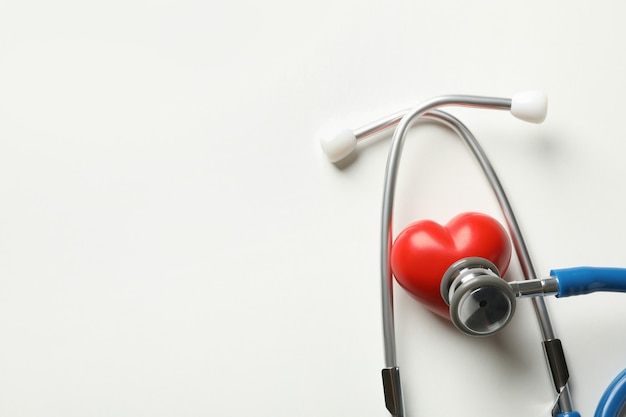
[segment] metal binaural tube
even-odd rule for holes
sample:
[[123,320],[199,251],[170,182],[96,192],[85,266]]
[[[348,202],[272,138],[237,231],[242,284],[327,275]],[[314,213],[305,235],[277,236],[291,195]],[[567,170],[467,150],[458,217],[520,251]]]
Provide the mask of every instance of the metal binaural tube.
[[[381,286],[385,363],[388,368],[397,368],[393,304],[393,283],[389,260],[393,236],[392,229],[392,219],[395,185],[401,152],[407,132],[414,120],[421,117],[434,120],[448,127],[460,136],[472,152],[484,172],[500,206],[510,232],[525,280],[536,280],[536,274],[526,245],[514,213],[502,186],[488,158],[470,131],[456,118],[435,108],[445,106],[457,105],[508,110],[512,101],[508,99],[470,96],[444,96],[426,102],[417,108],[396,113],[354,131],[357,141],[391,127],[398,126],[394,134],[388,158],[383,199],[383,209],[381,233]],[[532,302],[544,342],[556,339],[545,302],[542,297],[533,297]],[[559,410],[564,411],[573,410],[568,384],[566,380],[563,385],[557,388]],[[400,410],[397,415],[403,415],[403,406]]]
[[[385,363],[387,367],[397,367],[393,308],[393,283],[389,260],[393,237],[392,230],[392,219],[395,188],[402,148],[406,137],[406,133],[414,121],[439,107],[454,105],[508,110],[511,106],[511,99],[475,96],[452,95],[438,97],[425,102],[416,108],[408,111],[399,121],[393,136],[387,163],[383,199],[381,235],[381,279],[382,311],[385,353]],[[470,131],[456,128],[462,123],[453,117],[437,117],[444,120],[455,132]],[[394,124],[389,119],[387,124],[390,128]],[[371,124],[367,131],[375,131]]]
[[353,131],[354,135],[358,141],[368,137],[397,125],[405,114],[410,110],[406,109],[389,115],[367,125],[361,127]]

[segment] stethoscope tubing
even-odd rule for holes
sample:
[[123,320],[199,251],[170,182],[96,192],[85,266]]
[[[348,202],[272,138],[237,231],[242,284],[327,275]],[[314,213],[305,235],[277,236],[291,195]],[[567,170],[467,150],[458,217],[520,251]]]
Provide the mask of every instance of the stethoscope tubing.
[[558,280],[559,291],[556,297],[563,297],[583,295],[599,291],[606,292],[626,292],[626,269],[622,268],[592,267],[573,267],[575,268],[555,269],[550,271],[550,275]]
[[610,383],[600,400],[595,412],[594,417],[619,417],[626,404],[626,368]]

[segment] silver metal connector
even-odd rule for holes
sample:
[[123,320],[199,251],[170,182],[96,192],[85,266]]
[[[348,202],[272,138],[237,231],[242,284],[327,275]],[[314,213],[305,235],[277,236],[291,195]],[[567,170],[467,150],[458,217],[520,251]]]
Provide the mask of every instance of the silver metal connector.
[[509,283],[516,297],[519,298],[555,295],[559,293],[558,280],[555,278],[542,279],[521,281],[515,281]]

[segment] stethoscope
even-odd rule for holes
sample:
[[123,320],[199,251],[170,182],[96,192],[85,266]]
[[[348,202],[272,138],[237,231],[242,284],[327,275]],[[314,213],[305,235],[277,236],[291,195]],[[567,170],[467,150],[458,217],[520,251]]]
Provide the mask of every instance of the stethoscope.
[[[561,341],[557,338],[543,297],[550,295],[561,297],[586,294],[597,291],[626,292],[626,269],[585,267],[551,270],[549,278],[538,279],[517,221],[505,192],[486,155],[469,129],[455,117],[436,108],[448,106],[459,106],[508,110],[517,118],[532,123],[543,123],[547,113],[547,97],[542,92],[525,92],[514,95],[512,99],[462,95],[450,95],[433,98],[411,109],[398,112],[355,130],[346,130],[329,139],[321,140],[322,149],[331,162],[339,162],[352,153],[360,141],[388,128],[395,127],[387,162],[384,186],[381,235],[381,261],[380,265],[385,366],[382,371],[385,405],[393,416],[403,417],[405,413],[399,367],[397,363],[393,303],[393,277],[419,300],[426,302],[427,307],[441,315],[447,315],[460,331],[473,336],[488,336],[502,329],[512,320],[518,298],[530,298],[541,330],[543,348],[556,394],[552,415],[560,417],[581,417],[574,408],[569,386],[569,374]],[[418,118],[427,118],[446,126],[460,136],[478,161],[499,203],[524,277],[524,281],[506,282],[496,262],[509,266],[505,256],[509,239],[504,239],[495,222],[480,214],[461,215],[450,222],[445,230],[431,222],[418,222],[403,231],[393,241],[392,216],[396,182],[402,149],[409,129]],[[596,410],[595,417],[618,417],[626,402],[626,369],[612,381],[603,395]],[[447,266],[431,265],[431,252],[439,254],[449,247],[454,248]],[[475,245],[465,237],[474,235],[479,243]],[[424,275],[424,271],[437,275],[434,280]],[[450,239],[449,231],[463,230]],[[411,234],[405,240],[402,234]]]

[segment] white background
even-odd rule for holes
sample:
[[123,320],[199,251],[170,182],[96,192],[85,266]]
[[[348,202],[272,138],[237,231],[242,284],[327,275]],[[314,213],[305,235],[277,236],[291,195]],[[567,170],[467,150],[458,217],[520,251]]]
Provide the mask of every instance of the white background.
[[[327,1],[167,1],[0,1],[0,416],[385,416],[379,372],[383,364],[378,286],[378,239],[384,165],[389,142],[384,136],[361,148],[350,165],[335,166],[324,160],[316,139],[346,127],[356,127],[435,95],[457,93],[507,96],[524,89],[544,89],[550,96],[549,118],[543,125],[527,125],[502,112],[453,109],[481,140],[511,196],[539,272],[576,265],[626,266],[624,181],[626,176],[624,128],[626,5],[618,1]],[[399,352],[409,416],[548,416],[553,397],[539,342],[539,331],[528,302],[521,302],[514,322],[497,337],[469,340],[398,291],[396,304]],[[413,130],[405,148],[396,214],[397,228],[423,217],[445,222],[460,211],[477,210],[498,216],[496,205],[475,163],[449,131],[424,124]],[[626,304],[622,295],[598,295],[548,302],[557,333],[562,337],[569,363],[574,402],[589,417],[606,384],[626,366]],[[519,278],[519,267],[511,267],[509,278]]]

